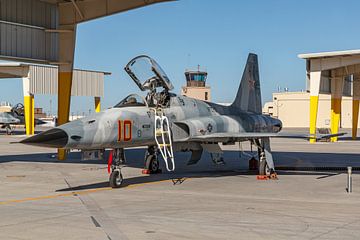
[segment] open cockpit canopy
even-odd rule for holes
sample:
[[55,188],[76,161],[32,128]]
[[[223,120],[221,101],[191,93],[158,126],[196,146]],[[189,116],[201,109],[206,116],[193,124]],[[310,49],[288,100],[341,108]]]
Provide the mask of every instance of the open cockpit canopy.
[[148,56],[144,55],[139,56],[134,58],[126,65],[125,70],[138,86],[142,91],[149,90],[153,90],[159,87],[163,87],[167,90],[172,90],[173,86],[166,74],[162,69],[157,63],[156,61]]

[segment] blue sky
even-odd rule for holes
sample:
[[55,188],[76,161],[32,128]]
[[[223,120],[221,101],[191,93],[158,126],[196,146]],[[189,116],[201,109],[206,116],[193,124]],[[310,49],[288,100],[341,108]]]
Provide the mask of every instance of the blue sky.
[[[296,56],[301,53],[354,49],[360,48],[360,37],[358,12],[360,1],[310,0],[254,0],[250,1],[226,0],[222,1],[208,0],[178,0],[180,1],[157,4],[78,25],[75,68],[109,71],[113,74],[105,79],[105,97],[102,103],[103,108],[112,106],[131,92],[140,92],[122,69],[132,57],[141,54],[146,54],[155,58],[169,76],[175,87],[174,92],[179,94],[181,86],[185,83],[184,70],[199,64],[208,70],[208,83],[212,88],[213,102],[231,102],[235,96],[248,53],[253,52],[259,54],[260,74],[263,102],[271,100],[271,93],[277,91],[278,86],[288,87],[291,92],[305,89],[305,62]],[[22,101],[21,80],[2,80],[0,87],[0,101],[9,101],[14,104]],[[75,97],[72,102],[71,110],[74,114],[93,111],[93,97]],[[53,113],[56,107],[56,97],[36,95],[34,105],[43,107],[49,112],[51,98]]]

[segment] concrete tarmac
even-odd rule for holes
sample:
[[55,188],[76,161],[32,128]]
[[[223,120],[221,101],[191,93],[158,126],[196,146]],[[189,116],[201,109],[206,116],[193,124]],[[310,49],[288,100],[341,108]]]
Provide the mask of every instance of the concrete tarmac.
[[[191,167],[185,165],[189,154],[183,153],[177,154],[176,172],[148,176],[140,174],[143,163],[144,149],[126,150],[128,165],[122,170],[125,180],[123,189],[112,189],[108,187],[108,178],[106,161],[81,161],[79,152],[72,152],[67,161],[60,162],[56,159],[54,150],[9,143],[21,140],[23,135],[8,136],[0,135],[0,239],[171,239],[358,239],[360,235],[360,177],[357,171],[353,175],[353,193],[346,193],[346,173],[342,171],[278,171],[279,180],[258,181],[254,173],[247,171],[248,155],[238,155],[239,145],[227,146],[225,156],[226,165],[214,165],[206,153],[198,165]],[[336,168],[349,166],[360,167],[360,142],[345,139],[337,143],[324,143],[310,144],[303,140],[295,139],[273,139],[272,144],[276,166],[289,167],[319,167],[330,166]],[[250,150],[249,144],[242,144],[241,149]]]

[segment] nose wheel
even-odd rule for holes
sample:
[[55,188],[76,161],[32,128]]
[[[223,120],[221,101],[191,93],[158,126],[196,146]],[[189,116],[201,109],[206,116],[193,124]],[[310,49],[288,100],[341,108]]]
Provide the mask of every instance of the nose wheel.
[[122,186],[124,180],[121,171],[122,168],[125,163],[125,156],[124,149],[114,149],[109,156],[108,166],[108,170],[109,172],[111,167],[111,173],[109,179],[109,183],[110,187],[114,188],[118,188]]
[[114,188],[118,188],[121,187],[121,186],[123,182],[123,177],[121,173],[121,169],[120,168],[116,168],[115,170],[114,168],[110,175],[109,179],[110,187]]

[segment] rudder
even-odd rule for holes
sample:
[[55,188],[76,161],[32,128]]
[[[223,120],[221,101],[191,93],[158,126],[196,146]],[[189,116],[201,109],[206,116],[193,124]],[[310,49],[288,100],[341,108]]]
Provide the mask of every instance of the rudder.
[[231,106],[247,112],[262,113],[261,91],[260,87],[259,72],[257,54],[249,53],[246,65],[243,73],[238,91],[235,99]]

